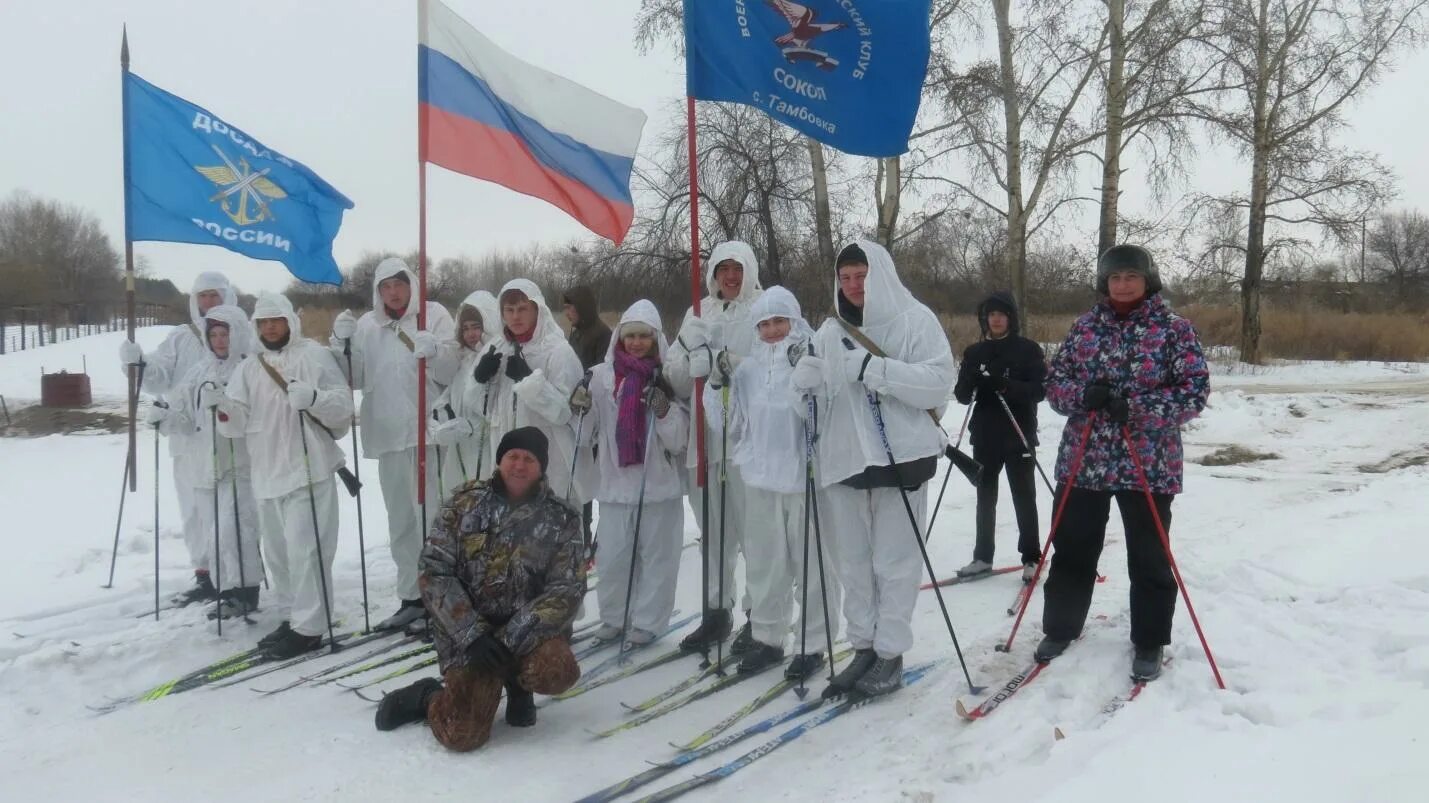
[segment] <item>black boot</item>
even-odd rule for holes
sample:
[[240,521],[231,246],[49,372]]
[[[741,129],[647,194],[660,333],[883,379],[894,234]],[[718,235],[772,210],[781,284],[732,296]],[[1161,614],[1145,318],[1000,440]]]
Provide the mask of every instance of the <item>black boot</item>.
[[869,670],[877,659],[877,653],[871,648],[857,650],[850,662],[844,669],[836,675],[822,693],[822,698],[827,699],[845,694],[854,688],[859,679]]
[[194,572],[195,583],[193,587],[171,598],[173,604],[181,607],[197,602],[202,602],[216,600],[218,595],[207,570],[200,569]]
[[782,648],[765,644],[755,641],[753,648],[744,653],[737,670],[739,674],[753,674],[765,670],[782,662],[785,653]]
[[425,721],[430,700],[433,695],[442,689],[442,683],[434,678],[423,678],[410,685],[396,690],[384,696],[380,704],[375,717],[376,728],[381,731],[389,731],[406,724]]
[[752,633],[752,623],[748,618],[748,612],[746,612],[746,621],[732,643],[730,649],[730,654],[736,656],[741,656],[753,650],[759,644],[755,640]]
[[286,660],[321,648],[323,640],[321,636],[308,636],[291,629],[267,646],[264,655],[271,660]]
[[291,630],[290,621],[284,620],[272,631],[258,640],[257,647],[266,648],[280,640],[284,639]]
[[794,656],[785,672],[785,678],[789,680],[806,680],[818,672],[824,666],[824,656],[822,652],[816,652]]
[[419,599],[409,600],[403,599],[400,604],[399,609],[392,615],[376,624],[373,629],[379,631],[401,630],[414,621],[427,615],[423,602]]
[[207,614],[210,620],[221,617],[225,620],[244,616],[258,609],[259,587],[253,586],[235,589],[226,589],[222,592],[219,604]]
[[513,727],[531,727],[537,723],[537,710],[535,706],[533,693],[520,686],[519,682],[508,680],[505,686],[507,698],[505,713],[506,722]]
[[1160,645],[1152,647],[1135,647],[1131,673],[1132,678],[1137,681],[1150,681],[1159,677],[1163,664],[1163,649]]
[[707,609],[703,614],[700,625],[680,641],[680,648],[688,652],[705,652],[728,637],[732,628],[732,616],[728,609]]
[[1055,639],[1049,636],[1044,638],[1034,651],[1034,658],[1037,662],[1045,664],[1050,662],[1061,655],[1070,645],[1072,641]]
[[868,671],[859,679],[854,688],[856,692],[867,697],[872,697],[890,693],[902,687],[903,661],[901,655],[890,658],[878,657]]

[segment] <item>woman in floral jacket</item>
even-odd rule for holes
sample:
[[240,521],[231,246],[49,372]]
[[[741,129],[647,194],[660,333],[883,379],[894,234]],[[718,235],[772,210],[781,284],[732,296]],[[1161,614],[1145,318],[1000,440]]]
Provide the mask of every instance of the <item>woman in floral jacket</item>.
[[1163,646],[1169,644],[1177,589],[1128,441],[1134,445],[1162,523],[1170,528],[1172,499],[1182,490],[1183,456],[1180,428],[1203,411],[1209,392],[1209,374],[1197,332],[1190,322],[1172,312],[1159,294],[1161,283],[1152,255],[1140,246],[1119,245],[1107,250],[1098,262],[1097,284],[1102,300],[1076,321],[1051,363],[1045,390],[1052,409],[1067,416],[1056,471],[1059,484],[1072,486],[1066,494],[1044,594],[1044,639],[1035,651],[1038,661],[1052,661],[1080,634],[1089,609],[1111,504],[1115,498],[1124,524],[1130,580],[1131,633],[1134,649],[1132,675],[1149,680],[1160,672]]

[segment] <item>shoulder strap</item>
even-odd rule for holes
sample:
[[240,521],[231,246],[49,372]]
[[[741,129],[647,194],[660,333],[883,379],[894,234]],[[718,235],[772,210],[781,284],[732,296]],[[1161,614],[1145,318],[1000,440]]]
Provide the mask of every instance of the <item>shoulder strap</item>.
[[[289,384],[281,376],[266,360],[262,354],[257,354],[257,360],[270,378],[285,394]],[[310,411],[304,410],[303,413],[311,424],[319,428],[335,442],[338,440],[336,435],[325,425],[314,416]]]
[[[883,357],[887,356],[878,345],[871,340],[860,330],[835,314],[832,318],[857,342],[870,353],[878,357]],[[935,424],[941,429],[941,422],[935,410],[930,409],[925,411]]]
[[191,321],[187,325],[189,329],[202,345],[203,343],[203,338],[197,326]]
[[410,336],[400,328],[400,321],[393,321],[391,325],[399,341],[407,348],[409,352],[414,352],[415,348],[414,343]]

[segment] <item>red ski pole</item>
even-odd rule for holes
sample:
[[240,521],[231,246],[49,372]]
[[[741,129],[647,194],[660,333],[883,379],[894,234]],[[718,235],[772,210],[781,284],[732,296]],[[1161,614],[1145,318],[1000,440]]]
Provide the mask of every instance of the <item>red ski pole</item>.
[[996,652],[1009,652],[1029,604],[1038,581],[1042,574],[1046,562],[1050,554],[1053,541],[1058,531],[1070,492],[1079,473],[1089,440],[1096,414],[1092,413],[1088,418],[1077,449],[1069,466],[1069,472],[1059,501],[1056,507],[1047,542],[1044,546],[1031,582],[1023,595],[1016,619],[1006,642],[995,647]]
[[1155,502],[1143,464],[1137,451],[1128,425],[1122,424],[1122,432],[1125,444],[1136,468],[1141,486],[1147,501],[1167,558],[1198,637],[1209,662],[1212,671],[1219,688],[1223,691],[1226,687],[1202,629],[1171,549],[1168,535]]

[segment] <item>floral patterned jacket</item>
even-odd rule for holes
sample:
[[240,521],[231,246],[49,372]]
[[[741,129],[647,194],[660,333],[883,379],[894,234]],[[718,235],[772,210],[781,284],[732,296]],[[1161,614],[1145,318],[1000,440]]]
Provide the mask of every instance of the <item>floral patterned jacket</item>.
[[552,494],[545,481],[531,497],[513,507],[502,491],[498,479],[471,482],[459,487],[438,516],[419,560],[419,588],[432,622],[432,632],[442,671],[466,665],[468,647],[484,634],[492,633],[519,658],[528,654],[543,642],[569,632],[587,589],[580,513]]
[[1198,416],[1204,408],[1210,391],[1209,371],[1197,332],[1190,322],[1171,311],[1158,293],[1121,320],[1105,298],[1075,322],[1050,366],[1046,387],[1048,403],[1057,412],[1069,417],[1060,444],[1056,473],[1059,483],[1066,481],[1086,427],[1093,427],[1074,486],[1094,490],[1140,490],[1140,482],[1119,426],[1100,413],[1093,415],[1083,407],[1083,394],[1088,384],[1105,380],[1129,403],[1129,428],[1153,493],[1176,494],[1181,492],[1184,461],[1180,427]]

